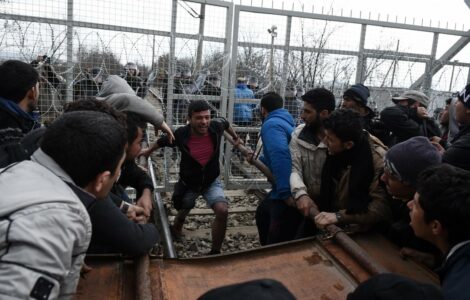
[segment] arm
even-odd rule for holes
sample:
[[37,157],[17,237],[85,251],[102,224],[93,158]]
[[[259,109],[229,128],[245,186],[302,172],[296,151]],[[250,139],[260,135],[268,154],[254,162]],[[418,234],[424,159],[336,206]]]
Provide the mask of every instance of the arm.
[[264,153],[270,156],[270,168],[274,178],[277,189],[282,199],[288,199],[291,195],[289,182],[291,170],[292,162],[288,144],[289,144],[288,136],[281,126],[273,124],[272,126],[267,126],[262,128],[261,135],[263,141]]
[[381,113],[381,120],[395,135],[400,137],[405,140],[415,136],[419,136],[423,134],[421,127],[413,118],[406,114],[407,113],[400,108],[396,106],[385,108]]
[[238,135],[235,131],[231,125],[229,125],[229,126],[225,131],[230,134],[234,142],[234,146],[238,146],[242,142]]
[[157,140],[155,143],[148,148],[142,149],[140,153],[139,152],[139,156],[143,156],[147,158],[155,151],[160,148],[167,147],[172,147],[172,148],[176,146],[175,140],[174,136],[173,139],[167,135],[165,135]]

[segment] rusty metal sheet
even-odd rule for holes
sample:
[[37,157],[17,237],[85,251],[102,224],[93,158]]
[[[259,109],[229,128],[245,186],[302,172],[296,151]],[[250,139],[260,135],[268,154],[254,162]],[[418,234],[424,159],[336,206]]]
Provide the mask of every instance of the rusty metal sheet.
[[77,293],[74,299],[77,300],[104,300],[120,300],[135,299],[135,275],[133,263],[132,261],[125,261],[121,258],[117,257],[98,256],[96,257],[87,257],[86,263],[93,268],[90,272],[86,274],[85,278],[81,278],[77,289]]
[[357,284],[355,279],[342,267],[336,261],[316,240],[311,239],[244,252],[214,257],[178,260],[156,260],[151,262],[149,272],[152,282],[154,299],[186,300],[195,299],[210,289],[221,286],[255,279],[268,278],[279,280],[299,299],[345,299],[347,294],[353,290]]

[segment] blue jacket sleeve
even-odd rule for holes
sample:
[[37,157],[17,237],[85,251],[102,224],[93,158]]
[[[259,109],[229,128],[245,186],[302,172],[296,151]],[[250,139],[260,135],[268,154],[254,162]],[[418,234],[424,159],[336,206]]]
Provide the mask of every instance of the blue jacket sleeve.
[[276,191],[279,199],[286,199],[291,196],[289,180],[290,180],[291,168],[292,162],[289,147],[289,139],[284,129],[280,125],[274,124],[268,124],[270,125],[263,128],[261,132],[261,136],[263,141],[264,153],[265,155],[264,160],[268,162],[271,171],[275,179]]

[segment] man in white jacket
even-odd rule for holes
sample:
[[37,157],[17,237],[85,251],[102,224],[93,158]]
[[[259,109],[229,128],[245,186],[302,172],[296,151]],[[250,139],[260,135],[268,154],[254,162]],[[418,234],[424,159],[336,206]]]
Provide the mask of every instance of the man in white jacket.
[[111,116],[103,113],[88,111],[66,113],[56,120],[45,132],[40,148],[33,154],[32,160],[14,164],[0,170],[0,187],[1,195],[0,218],[0,299],[64,299],[71,298],[75,292],[84,258],[91,236],[91,225],[87,210],[92,209],[94,202],[106,196],[119,175],[119,171],[124,158],[124,151],[126,143],[126,132],[119,122]]

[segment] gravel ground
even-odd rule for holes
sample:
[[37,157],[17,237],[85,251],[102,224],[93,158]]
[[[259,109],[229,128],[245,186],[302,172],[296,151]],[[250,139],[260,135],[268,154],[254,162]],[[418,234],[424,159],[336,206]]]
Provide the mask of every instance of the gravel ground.
[[[207,215],[191,215],[187,217],[184,227],[185,232],[204,230],[203,233],[195,235],[189,233],[178,241],[174,241],[177,252],[179,258],[186,258],[204,256],[208,254],[211,248],[211,239],[210,232],[211,224],[214,218],[213,214]],[[227,234],[222,247],[222,253],[230,253],[260,247],[258,236],[255,228],[249,232],[232,232]],[[241,227],[256,226],[255,221],[255,215],[253,211],[246,213],[230,213],[228,219],[228,228],[235,227]],[[249,194],[244,196],[237,196],[229,197],[230,207],[256,207],[258,203],[258,198],[254,195]],[[171,205],[171,201],[169,196],[164,198],[165,204],[171,224],[175,218],[170,214],[175,212]],[[196,200],[196,208],[207,208],[204,200],[201,197]]]

